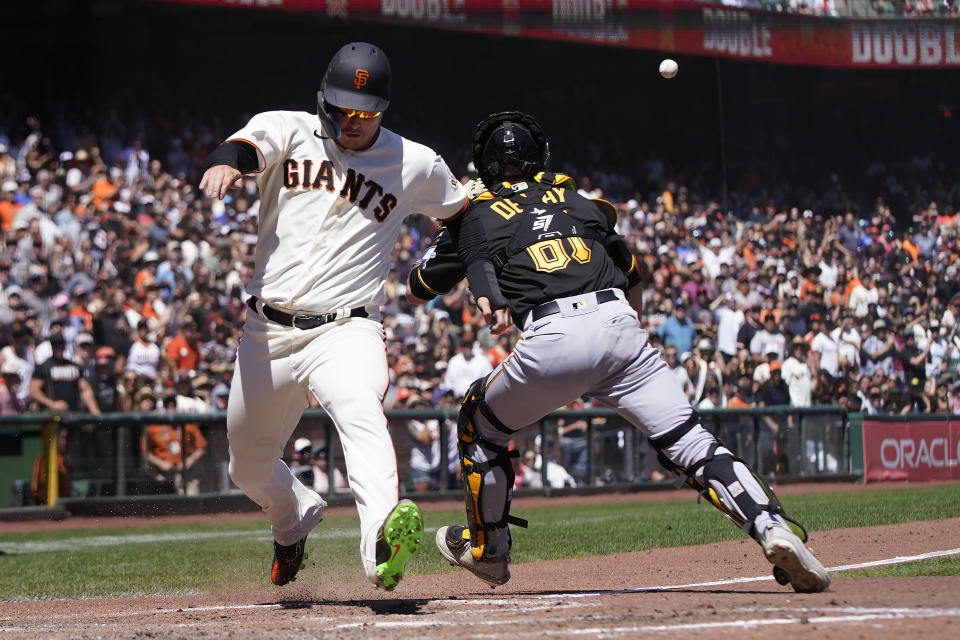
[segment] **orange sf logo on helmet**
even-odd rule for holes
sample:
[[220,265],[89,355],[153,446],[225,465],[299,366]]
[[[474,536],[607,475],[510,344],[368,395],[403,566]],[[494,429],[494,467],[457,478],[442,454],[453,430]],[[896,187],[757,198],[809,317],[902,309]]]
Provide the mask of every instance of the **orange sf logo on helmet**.
[[359,89],[367,84],[369,78],[369,74],[367,70],[363,69],[357,69],[355,73],[354,82],[355,87]]

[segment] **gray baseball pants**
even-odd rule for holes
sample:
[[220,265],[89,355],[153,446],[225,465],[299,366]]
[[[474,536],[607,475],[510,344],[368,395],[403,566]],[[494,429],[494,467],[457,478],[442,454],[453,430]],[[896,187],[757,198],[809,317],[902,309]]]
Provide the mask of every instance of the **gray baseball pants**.
[[[657,350],[648,344],[646,332],[639,326],[637,314],[628,304],[621,290],[614,290],[618,299],[604,303],[597,303],[595,292],[558,299],[559,312],[534,321],[531,313],[524,324],[522,337],[509,357],[487,377],[485,402],[503,425],[512,430],[518,430],[534,424],[546,414],[581,397],[591,398],[596,402],[610,407],[651,438],[659,437],[684,424],[694,411]],[[706,456],[717,439],[698,424],[663,453],[679,467],[688,468]],[[509,489],[503,469],[494,466],[485,473],[480,507],[484,522],[498,522],[502,517]],[[495,445],[505,447],[513,435],[494,427],[478,411],[474,418],[479,434]],[[509,549],[507,528],[487,534],[487,553],[492,556],[505,555]],[[762,488],[748,473],[738,474],[747,492],[760,503],[768,501]],[[480,445],[477,449],[478,463],[494,458],[497,453]]]

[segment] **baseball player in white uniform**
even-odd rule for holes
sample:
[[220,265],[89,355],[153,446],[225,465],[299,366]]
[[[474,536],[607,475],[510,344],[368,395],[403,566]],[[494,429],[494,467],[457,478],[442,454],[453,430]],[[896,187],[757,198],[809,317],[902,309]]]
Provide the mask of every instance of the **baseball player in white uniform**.
[[318,113],[279,111],[258,114],[211,154],[200,187],[209,197],[223,198],[229,188],[239,186],[242,174],[255,173],[260,193],[259,232],[253,276],[247,288],[250,298],[227,410],[231,478],[268,516],[275,541],[271,581],[280,586],[293,580],[302,566],[307,535],[322,518],[325,502],[317,493],[299,483],[280,457],[312,393],[337,427],[361,522],[361,556],[366,575],[376,585],[391,591],[402,577],[405,564],[422,540],[422,515],[414,503],[399,498],[396,457],[381,404],[388,385],[385,343],[379,308],[390,263],[387,257],[398,237],[403,219],[412,211],[446,221],[457,216],[468,204],[465,191],[438,154],[381,126],[382,115],[390,100],[390,65],[383,51],[368,43],[351,43],[341,48],[331,60],[318,93]]

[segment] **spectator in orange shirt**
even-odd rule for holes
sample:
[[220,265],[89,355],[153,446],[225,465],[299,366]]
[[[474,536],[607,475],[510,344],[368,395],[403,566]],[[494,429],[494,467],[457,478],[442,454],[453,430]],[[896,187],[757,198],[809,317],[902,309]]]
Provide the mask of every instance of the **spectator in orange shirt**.
[[84,286],[76,286],[73,292],[73,298],[70,304],[69,316],[71,319],[75,318],[79,318],[85,332],[92,333],[93,329],[93,316],[87,309],[88,304],[89,292]]
[[957,227],[960,222],[960,216],[955,212],[948,209],[938,212],[937,203],[932,201],[928,207],[928,211],[934,219],[935,225],[939,227]]
[[[196,424],[185,424],[180,427],[162,424],[151,424],[146,426],[141,441],[141,447],[154,471],[155,481],[172,481],[177,494],[195,495],[199,493],[200,479],[196,463],[205,453],[208,443]],[[157,397],[150,387],[146,385],[136,393],[136,409],[141,412],[155,412]],[[164,410],[175,411],[175,398],[171,397],[164,401]]]
[[159,262],[159,254],[153,250],[145,252],[141,259],[143,266],[136,274],[134,280],[134,286],[137,294],[144,292],[148,284],[157,282],[157,273]]
[[145,284],[142,293],[143,303],[140,310],[141,317],[155,320],[158,324],[162,324],[162,316],[167,315],[164,313],[167,308],[160,296],[159,285],[157,281],[153,280],[148,280]]
[[854,266],[847,271],[847,279],[842,292],[842,296],[839,303],[846,307],[849,305],[850,296],[853,290],[862,284],[862,280],[860,276],[860,272],[858,268]]
[[802,298],[806,295],[808,291],[814,290],[820,287],[819,281],[819,277],[821,273],[821,268],[816,265],[804,267],[802,274],[804,279],[801,286],[800,293],[800,297]]
[[491,362],[491,366],[495,368],[508,356],[511,351],[511,340],[509,334],[502,334],[497,337],[496,343],[488,350],[487,355]]
[[735,392],[728,403],[728,408],[749,408],[755,405],[753,383],[751,376],[741,375],[739,379]]
[[93,194],[93,204],[96,211],[105,211],[108,207],[110,201],[119,189],[111,182],[107,168],[101,165],[98,170],[97,177],[92,186],[91,190]]
[[904,237],[901,243],[902,250],[909,254],[914,262],[916,262],[920,250],[918,246],[911,241],[908,235],[904,234]]
[[200,358],[200,345],[196,321],[189,315],[184,318],[179,332],[168,344],[166,350],[167,357],[177,373],[185,371],[195,371]]
[[15,202],[17,187],[17,183],[13,181],[8,181],[3,183],[0,195],[0,226],[5,233],[12,230],[17,213],[23,205]]

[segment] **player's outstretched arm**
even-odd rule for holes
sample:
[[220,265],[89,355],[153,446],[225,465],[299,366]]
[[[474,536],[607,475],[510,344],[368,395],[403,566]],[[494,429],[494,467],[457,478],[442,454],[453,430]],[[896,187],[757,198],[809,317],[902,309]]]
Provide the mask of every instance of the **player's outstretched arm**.
[[250,143],[239,140],[229,140],[212,151],[208,157],[206,163],[207,168],[198,187],[210,198],[223,199],[230,188],[240,188],[242,184],[242,174],[259,170],[259,158],[257,149]]
[[204,192],[209,198],[223,199],[230,188],[240,188],[242,185],[242,174],[238,169],[225,165],[214,165],[205,171],[199,185],[200,190]]

